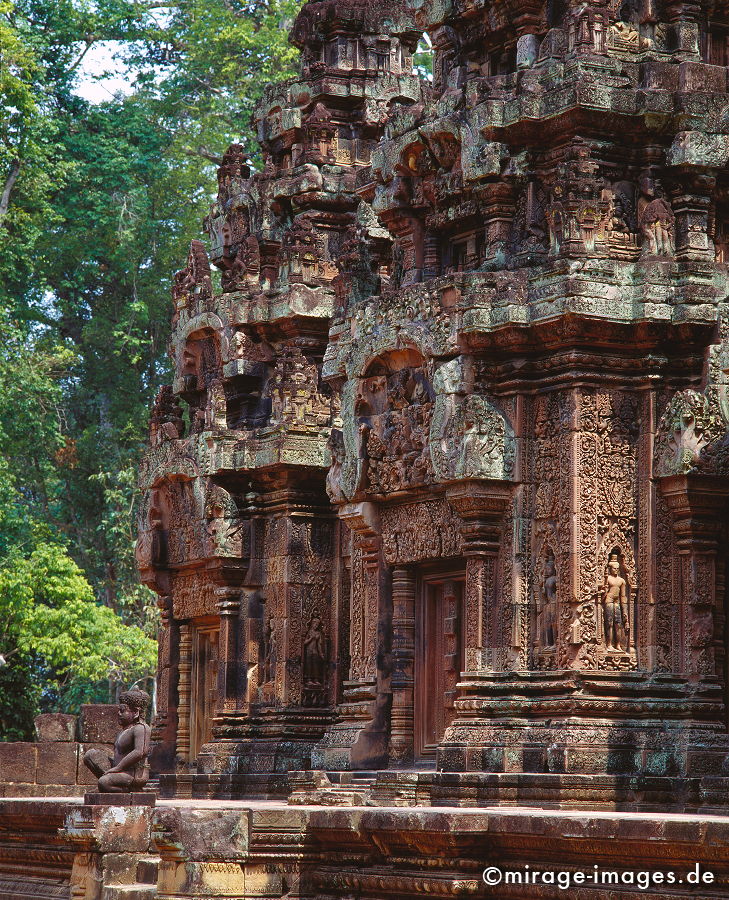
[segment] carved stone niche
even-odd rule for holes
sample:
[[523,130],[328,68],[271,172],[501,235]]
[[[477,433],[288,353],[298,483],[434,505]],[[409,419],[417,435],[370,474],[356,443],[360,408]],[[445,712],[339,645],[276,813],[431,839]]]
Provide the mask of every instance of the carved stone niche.
[[189,434],[196,434],[213,426],[218,419],[224,427],[225,421],[225,398],[221,388],[222,360],[220,341],[216,332],[211,327],[202,327],[187,336],[178,361],[178,377],[175,385],[176,391],[189,406]]
[[172,296],[175,307],[175,321],[179,310],[189,306],[195,298],[203,300],[211,298],[213,292],[210,265],[204,244],[198,240],[192,240],[190,246],[186,267],[175,274],[173,283]]
[[159,391],[155,400],[150,420],[150,443],[152,447],[156,447],[166,441],[181,439],[184,435],[184,423],[181,405],[173,393],[171,386],[165,384]]
[[143,581],[153,587],[157,571],[179,568],[191,559],[203,558],[204,552],[201,541],[194,536],[192,524],[199,516],[197,509],[198,479],[187,474],[168,474],[156,482],[146,496],[140,518],[140,526],[136,552],[137,562]]
[[420,353],[411,347],[387,353],[371,363],[363,376],[357,380],[352,410],[345,410],[345,443],[346,453],[341,482],[344,493],[351,498],[357,495],[384,495],[416,488],[432,481],[433,473],[429,449],[429,438],[434,402],[434,392],[425,361]]
[[[597,635],[600,643],[608,654],[628,654],[635,655],[635,639],[634,574],[635,566],[631,554],[628,559],[622,548],[617,545],[610,550],[604,566],[598,566],[598,571],[604,570],[603,583],[598,590],[598,599]],[[609,545],[609,541],[604,543],[605,548]]]
[[137,562],[143,581],[155,588],[157,573],[167,570],[177,570],[204,560],[208,561],[210,570],[215,574],[212,560],[218,560],[217,568],[237,570],[246,565],[250,552],[250,539],[248,523],[241,519],[235,500],[228,491],[210,480],[192,476],[188,473],[167,474],[156,482],[147,495],[141,512],[139,535],[136,552]]
[[215,332],[209,328],[203,328],[188,335],[182,352],[181,371],[185,392],[194,392],[203,389],[207,383],[218,375],[221,367],[221,357],[219,345]]

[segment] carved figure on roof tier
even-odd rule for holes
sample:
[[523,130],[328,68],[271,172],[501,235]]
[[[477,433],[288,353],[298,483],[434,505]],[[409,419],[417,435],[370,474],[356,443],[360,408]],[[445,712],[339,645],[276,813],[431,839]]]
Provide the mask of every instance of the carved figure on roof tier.
[[641,178],[640,185],[641,196],[638,203],[638,221],[644,240],[644,249],[652,255],[671,256],[674,252],[674,236],[675,216],[669,204],[660,193],[660,189],[653,178],[649,174]]

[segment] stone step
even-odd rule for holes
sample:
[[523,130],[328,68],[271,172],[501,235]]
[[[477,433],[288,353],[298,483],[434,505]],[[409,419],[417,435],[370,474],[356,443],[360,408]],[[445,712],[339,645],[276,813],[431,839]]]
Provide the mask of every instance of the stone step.
[[292,790],[288,800],[288,805],[357,806],[366,805],[369,800],[372,788],[375,782],[375,774],[367,772],[326,773],[319,770],[289,772]]
[[106,886],[102,889],[101,900],[152,900],[157,897],[157,884],[134,883],[126,885],[110,885]]

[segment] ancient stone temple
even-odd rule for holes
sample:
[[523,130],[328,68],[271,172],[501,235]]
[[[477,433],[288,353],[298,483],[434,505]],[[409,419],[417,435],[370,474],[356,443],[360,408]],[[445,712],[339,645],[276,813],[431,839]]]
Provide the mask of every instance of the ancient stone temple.
[[[425,791],[458,799],[459,783],[445,773],[498,773],[473,782],[490,799],[512,789],[515,774],[531,773],[528,791],[561,801],[580,785],[582,799],[621,799],[621,776],[652,776],[651,797],[686,801],[723,803],[729,771],[724,570],[729,479],[724,366],[729,138],[726,35],[719,8],[655,2],[608,4],[441,2],[361,3],[323,0],[305,5],[292,34],[302,52],[301,77],[269,90],[257,116],[265,167],[253,175],[234,144],[219,169],[219,195],[206,222],[210,252],[196,240],[174,286],[174,384],[160,393],[152,418],[152,443],[142,473],[145,501],[139,540],[139,568],[163,607],[156,762],[167,790],[277,793],[291,790],[289,771],[391,771],[375,780],[374,794],[406,790],[391,770],[419,769]],[[426,30],[435,49],[432,85],[412,74],[412,51]],[[221,270],[222,292],[212,290],[210,263]]]
[[[265,165],[253,173],[240,146],[231,145],[218,172],[218,196],[173,288],[173,382],[157,396],[141,478],[144,497],[137,551],[142,580],[158,593],[163,619],[153,757],[160,802],[114,833],[101,813],[4,803],[8,821],[53,836],[55,866],[72,845],[74,897],[92,899],[109,854],[124,852],[158,886],[141,896],[362,898],[436,896],[563,897],[558,887],[483,885],[481,871],[494,862],[588,871],[599,861],[618,870],[709,868],[718,882],[700,897],[726,897],[729,790],[727,559],[729,512],[729,8],[696,0],[633,0],[587,3],[564,0],[309,0],[291,35],[301,52],[301,75],[268,89],[256,117]],[[607,889],[590,880],[574,897],[698,896],[690,886]],[[413,72],[413,53],[426,32],[433,47],[433,82]]]
[[[350,303],[352,277],[375,293],[393,252],[389,234],[357,192],[358,174],[368,171],[393,106],[412,107],[421,97],[421,81],[413,72],[412,56],[419,34],[404,12],[395,17],[381,5],[310,3],[296,22],[293,39],[302,49],[302,74],[292,82],[271,87],[257,116],[265,164],[263,171],[252,175],[239,146],[230,147],[219,170],[219,196],[206,221],[210,250],[193,240],[186,268],[175,278],[172,350],[175,362],[175,384],[161,391],[152,416],[152,445],[141,472],[145,498],[137,553],[143,580],[159,593],[165,629],[160,644],[159,713],[155,726],[159,770],[233,774],[233,793],[263,774],[269,790],[285,786],[285,772],[310,768],[312,752],[332,726],[350,669],[351,531],[341,527],[326,490],[332,432],[339,421],[340,395],[321,375],[332,321],[340,321]],[[221,271],[222,294],[212,291],[210,263]]]

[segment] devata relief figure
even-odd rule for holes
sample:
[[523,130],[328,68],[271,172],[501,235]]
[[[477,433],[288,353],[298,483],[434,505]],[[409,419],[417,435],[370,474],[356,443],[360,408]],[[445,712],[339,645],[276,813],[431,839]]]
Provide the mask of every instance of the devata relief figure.
[[274,680],[275,674],[275,665],[274,654],[275,650],[274,639],[274,621],[273,616],[269,616],[265,626],[263,641],[263,653],[262,670],[260,684],[266,684]]
[[654,182],[650,177],[643,177],[640,183],[641,197],[639,205],[638,223],[647,246],[648,252],[653,255],[670,256],[674,251],[673,235],[675,216],[669,204],[657,192]]
[[93,749],[84,753],[84,764],[99,778],[98,789],[100,793],[121,793],[142,791],[149,778],[148,756],[150,749],[150,741],[151,729],[143,718],[151,698],[145,691],[133,689],[120,694],[118,716],[123,729],[117,737],[115,743],[113,761],[103,750]]
[[602,604],[603,608],[605,642],[608,650],[627,650],[629,629],[628,604],[626,581],[620,574],[620,563],[613,553],[607,567]]
[[311,619],[303,643],[303,669],[304,705],[316,706],[321,704],[325,687],[326,673],[326,640],[322,622],[319,616],[315,613]]
[[540,636],[542,647],[551,649],[556,643],[556,617],[557,595],[557,581],[554,557],[550,555],[546,560],[539,614],[540,622]]

